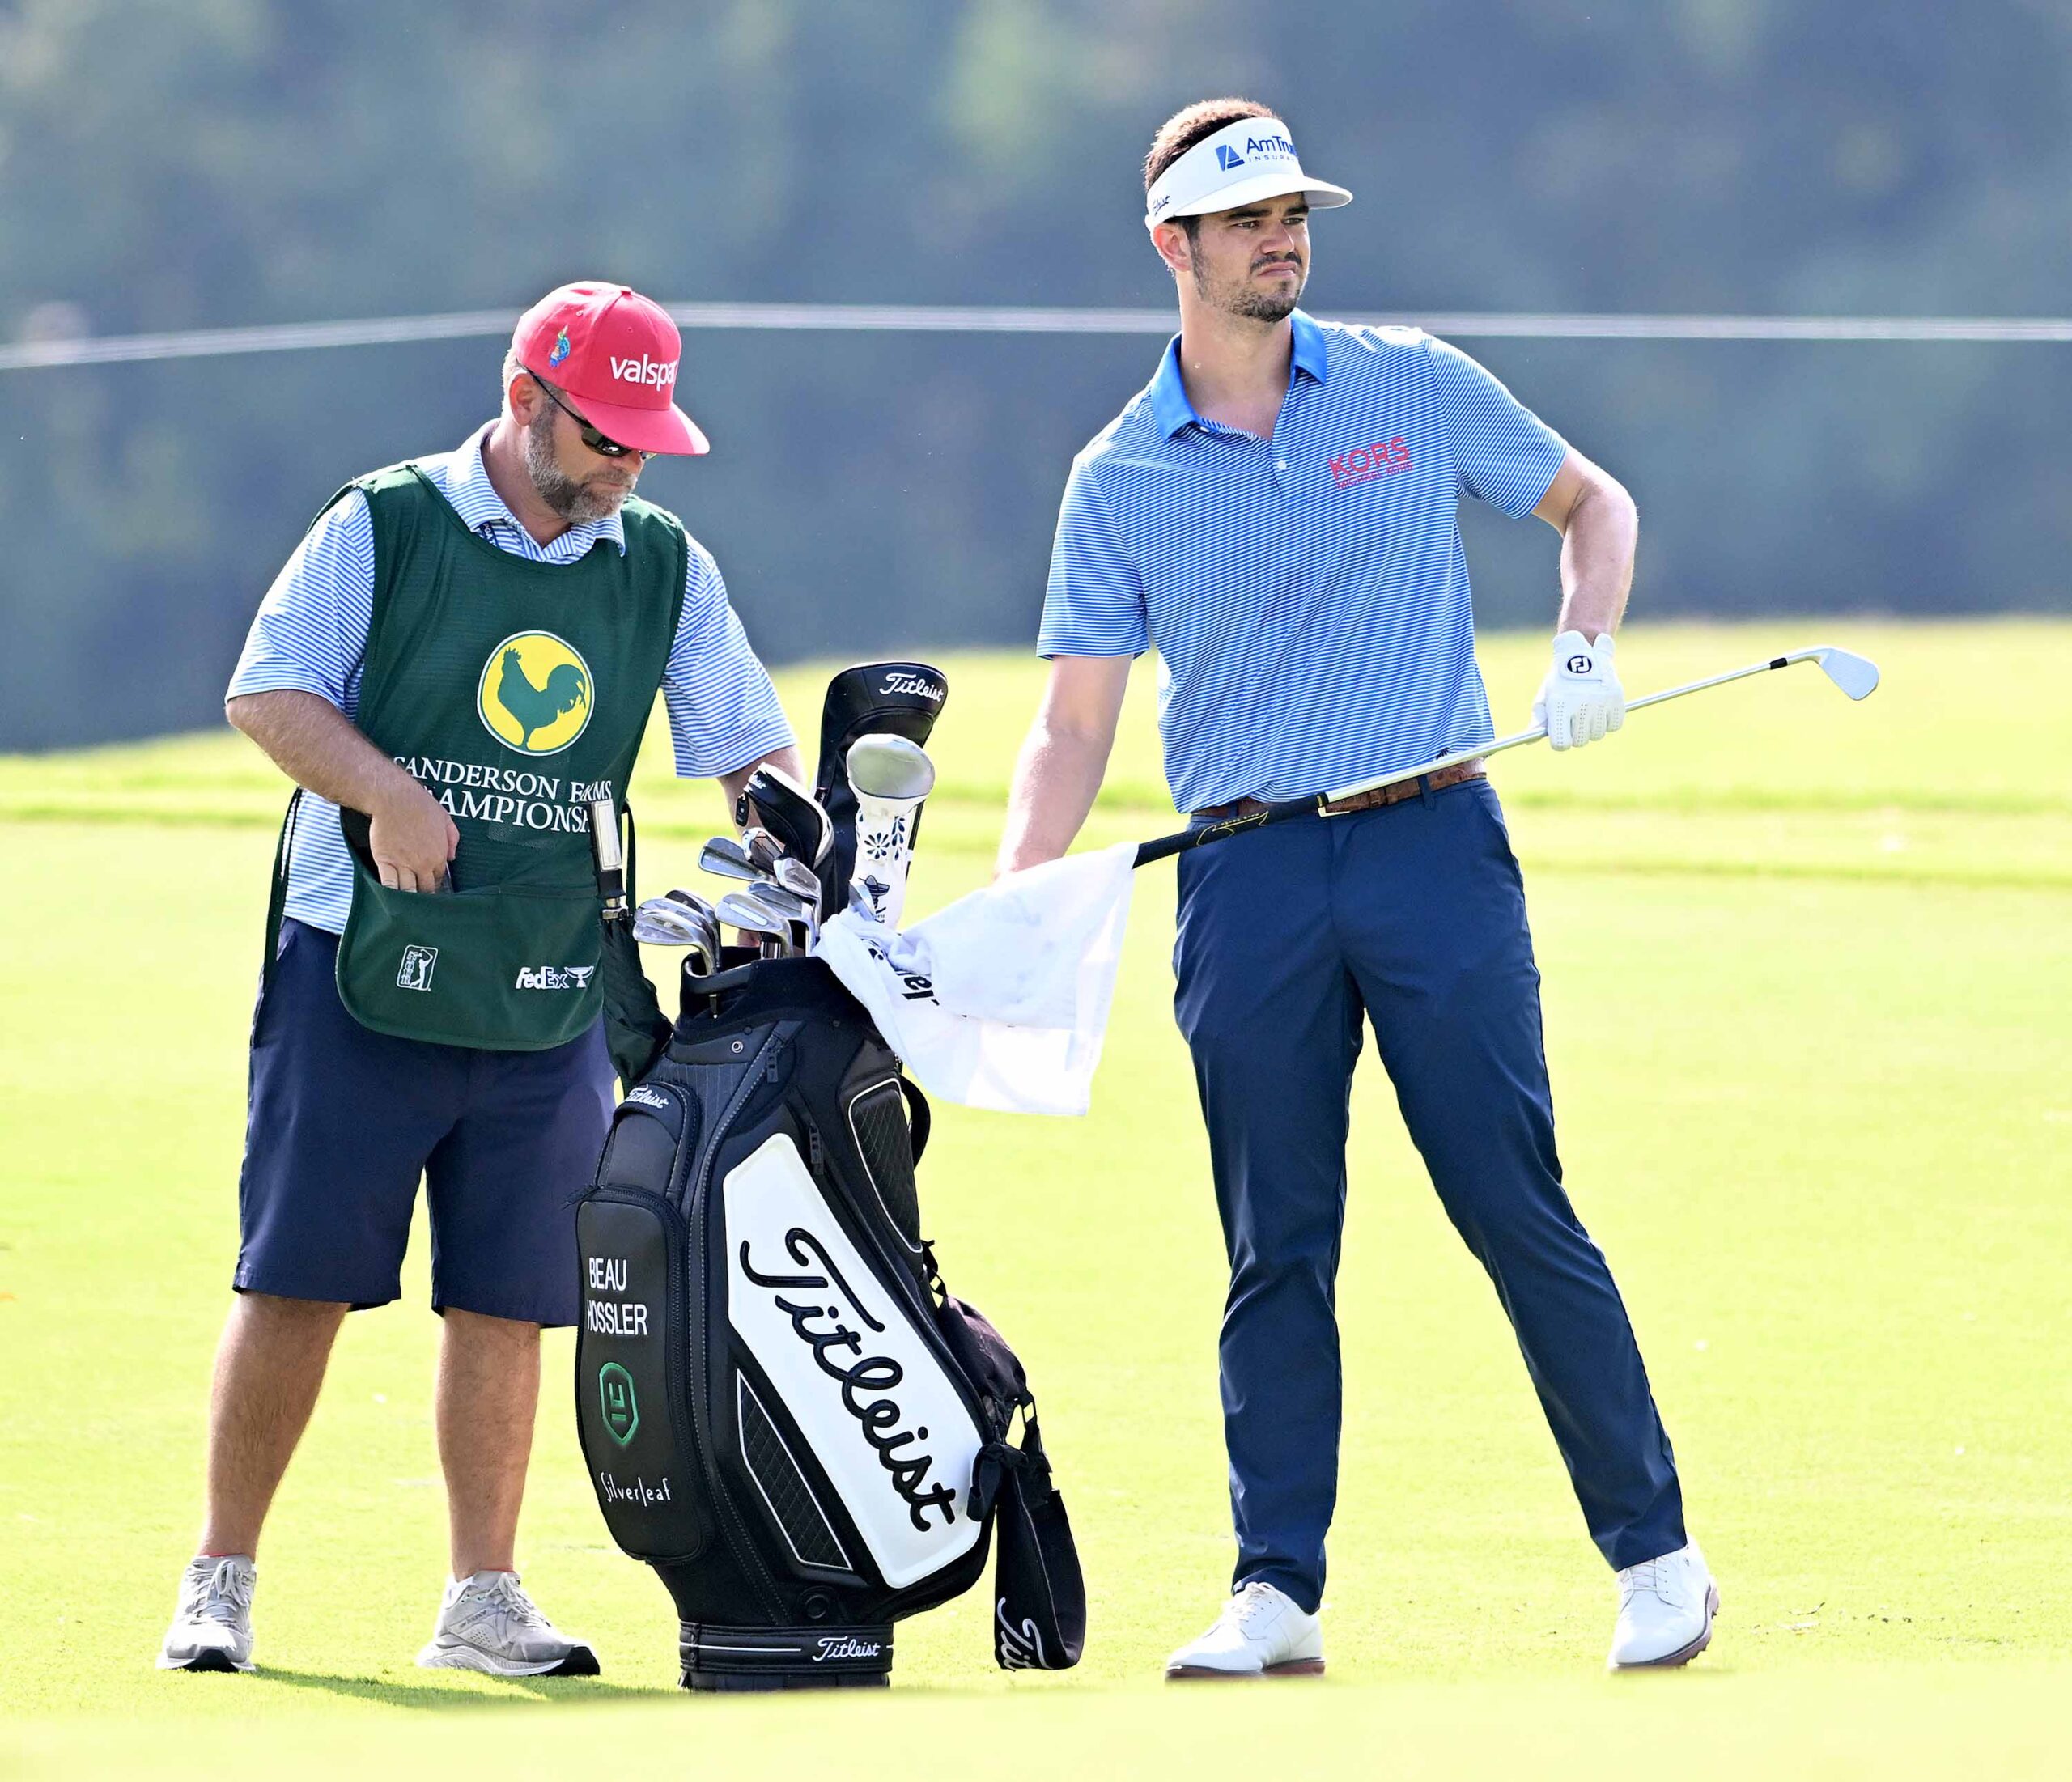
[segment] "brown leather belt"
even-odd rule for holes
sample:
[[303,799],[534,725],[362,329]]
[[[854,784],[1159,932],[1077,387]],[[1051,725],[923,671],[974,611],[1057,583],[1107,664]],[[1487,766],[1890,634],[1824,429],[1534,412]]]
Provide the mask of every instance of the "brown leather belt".
[[[1325,804],[1321,809],[1325,815],[1349,814],[1386,807],[1486,776],[1485,768],[1480,757],[1434,770],[1431,773]],[[1192,813],[1196,820],[1219,821],[1254,814],[1267,808],[1263,801],[1249,796],[1225,804],[1208,807]]]

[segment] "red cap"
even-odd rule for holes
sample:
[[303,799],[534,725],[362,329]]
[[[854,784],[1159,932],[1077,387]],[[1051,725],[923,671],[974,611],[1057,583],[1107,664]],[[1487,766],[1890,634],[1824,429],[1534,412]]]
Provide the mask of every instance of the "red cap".
[[589,282],[565,285],[543,298],[521,316],[513,336],[513,349],[521,365],[565,393],[586,420],[610,439],[648,453],[702,455],[710,451],[706,435],[672,400],[681,360],[681,336],[662,307],[626,287]]

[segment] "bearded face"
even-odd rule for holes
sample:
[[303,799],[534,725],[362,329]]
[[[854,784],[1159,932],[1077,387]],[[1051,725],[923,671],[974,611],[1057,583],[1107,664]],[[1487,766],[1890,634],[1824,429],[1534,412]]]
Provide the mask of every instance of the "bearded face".
[[551,402],[543,402],[524,431],[524,463],[537,494],[547,508],[570,525],[592,523],[616,514],[635,486],[639,467],[637,457],[625,463],[601,457],[575,439],[565,448],[568,456],[588,460],[584,475],[571,474],[562,463],[564,448],[558,440],[560,412]]

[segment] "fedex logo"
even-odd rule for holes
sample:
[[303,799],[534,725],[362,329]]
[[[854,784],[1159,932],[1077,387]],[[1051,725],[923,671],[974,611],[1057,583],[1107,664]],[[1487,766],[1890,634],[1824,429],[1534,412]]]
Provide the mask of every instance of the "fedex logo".
[[1411,456],[1403,437],[1398,436],[1386,442],[1352,449],[1330,458],[1330,469],[1336,486],[1342,487],[1383,475],[1396,473],[1412,467]]
[[611,357],[609,363],[613,378],[665,391],[676,381],[678,362],[656,362],[643,354],[638,358]]

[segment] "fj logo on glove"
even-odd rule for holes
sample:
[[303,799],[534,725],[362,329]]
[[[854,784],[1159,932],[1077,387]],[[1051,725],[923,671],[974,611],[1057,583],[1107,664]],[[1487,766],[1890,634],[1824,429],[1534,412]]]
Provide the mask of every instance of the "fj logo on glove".
[[1576,654],[1569,656],[1565,662],[1566,672],[1574,675],[1585,675],[1592,672],[1594,666],[1593,660],[1586,655]]

